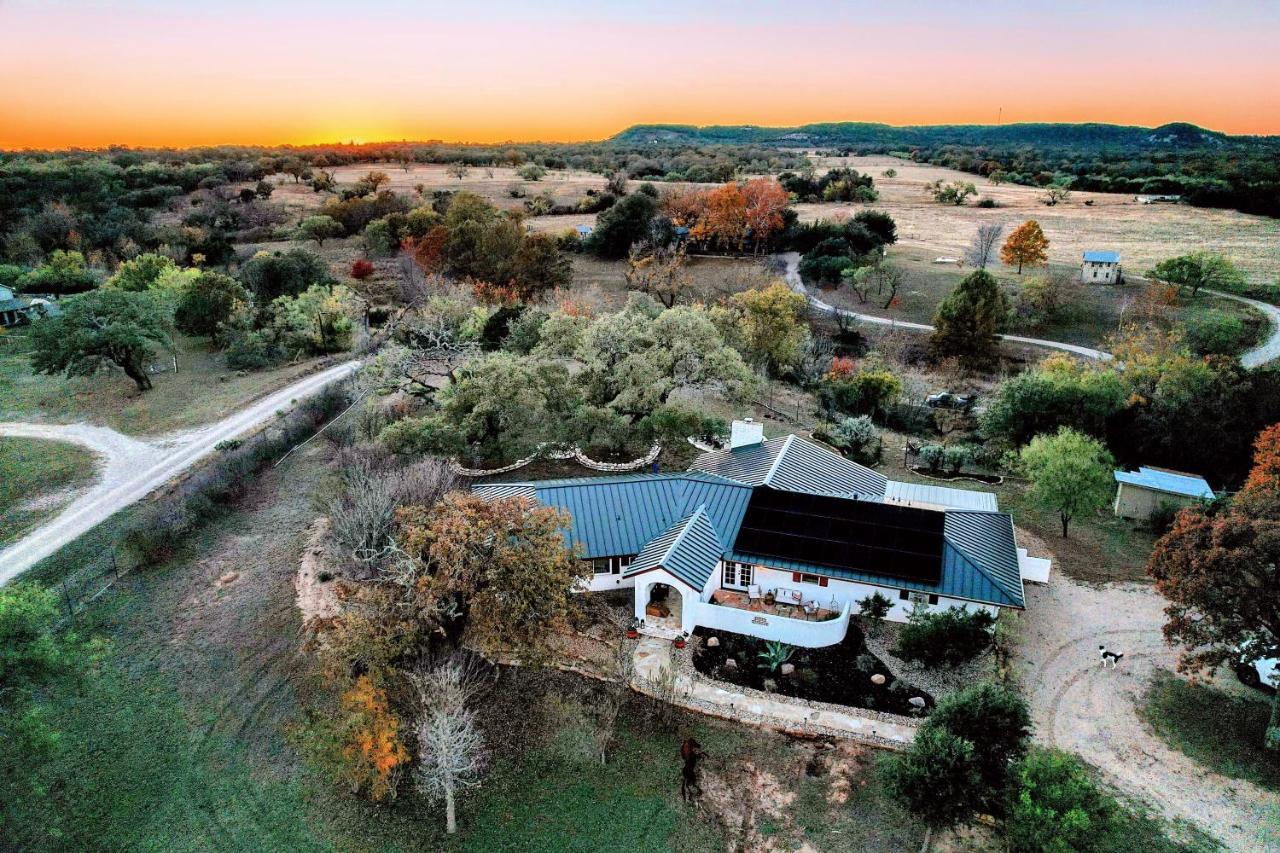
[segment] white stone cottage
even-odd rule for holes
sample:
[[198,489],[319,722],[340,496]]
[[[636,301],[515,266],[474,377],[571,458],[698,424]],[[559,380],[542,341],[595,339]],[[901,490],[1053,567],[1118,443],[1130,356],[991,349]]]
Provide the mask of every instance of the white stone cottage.
[[1081,269],[1081,282],[1088,284],[1114,284],[1123,283],[1123,277],[1120,264],[1120,253],[1111,251],[1084,251]]
[[1030,557],[1017,544],[1011,516],[998,510],[994,494],[936,486],[894,482],[823,447],[792,435],[766,440],[760,424],[735,422],[729,449],[701,454],[690,471],[476,485],[474,492],[493,499],[518,496],[568,512],[572,520],[565,537],[593,567],[589,591],[633,589],[635,616],[646,631],[673,636],[704,627],[815,648],[841,642],[860,601],[878,592],[892,602],[887,619],[904,622],[914,607],[997,611],[1024,608],[1023,580],[1048,581],[1049,561]]

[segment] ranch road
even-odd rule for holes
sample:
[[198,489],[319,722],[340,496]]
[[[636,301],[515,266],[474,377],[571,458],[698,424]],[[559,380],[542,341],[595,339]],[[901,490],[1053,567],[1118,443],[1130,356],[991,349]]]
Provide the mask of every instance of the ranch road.
[[[1280,358],[1280,308],[1260,301],[1233,294],[1205,289],[1204,293],[1249,305],[1261,312],[1268,319],[1270,330],[1266,338],[1257,345],[1240,356],[1243,367],[1251,369]],[[1083,357],[1099,360],[1112,360],[1112,354],[1097,349],[1049,340],[1012,335],[1000,335],[1003,340],[1064,351]],[[809,293],[798,272],[799,253],[789,252],[775,256],[784,263],[785,280],[792,290],[805,296],[811,305],[818,310],[830,312],[836,309]],[[842,314],[867,323],[924,332],[932,332],[934,328],[930,325],[864,314],[841,309]],[[1130,280],[1146,283],[1142,278],[1130,276]]]
[[361,363],[353,360],[303,378],[289,386],[268,395],[224,419],[202,427],[152,439],[131,438],[104,427],[81,424],[65,425],[0,422],[0,436],[48,439],[84,445],[104,461],[94,485],[77,496],[58,516],[0,552],[0,586],[9,582],[128,505],[143,498],[204,458],[221,442],[232,439],[274,417],[278,411],[290,409],[297,401],[313,395],[328,385],[353,373]]
[[[1027,586],[1027,609],[1016,648],[1017,671],[1031,705],[1035,740],[1080,755],[1122,791],[1151,804],[1166,818],[1191,823],[1233,850],[1273,850],[1280,846],[1280,804],[1275,795],[1251,783],[1214,774],[1164,743],[1139,716],[1138,707],[1155,671],[1175,669],[1178,652],[1163,642],[1164,601],[1150,585],[1136,583],[1083,585],[1056,571],[1048,584]],[[1099,644],[1124,655],[1115,668],[1100,668]]]

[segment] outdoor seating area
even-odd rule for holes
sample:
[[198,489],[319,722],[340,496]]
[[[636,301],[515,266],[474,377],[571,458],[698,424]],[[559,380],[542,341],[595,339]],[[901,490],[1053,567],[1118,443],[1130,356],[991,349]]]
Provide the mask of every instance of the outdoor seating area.
[[721,589],[712,595],[711,603],[732,608],[775,616],[819,622],[837,618],[840,614],[839,609],[832,609],[833,602],[820,602],[803,598],[800,590],[785,588],[763,590],[753,586],[747,593]]

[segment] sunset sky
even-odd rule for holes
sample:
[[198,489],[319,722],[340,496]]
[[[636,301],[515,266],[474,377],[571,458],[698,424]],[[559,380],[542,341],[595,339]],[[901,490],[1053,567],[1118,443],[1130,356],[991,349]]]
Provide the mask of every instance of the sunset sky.
[[1232,133],[1280,133],[1280,5],[1272,0],[1167,3],[1154,0],[1099,2],[837,2],[541,0],[436,3],[429,0],[0,0],[0,148],[130,145],[260,144],[423,139],[470,141],[598,139],[640,122],[786,125],[820,121],[880,121],[894,124],[987,123],[1024,121],[1101,121],[1148,126],[1180,119]]

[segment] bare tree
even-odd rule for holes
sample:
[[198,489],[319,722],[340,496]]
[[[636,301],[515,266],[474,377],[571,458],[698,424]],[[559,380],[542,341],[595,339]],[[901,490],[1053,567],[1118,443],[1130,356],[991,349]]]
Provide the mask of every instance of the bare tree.
[[624,633],[632,618],[631,613],[604,605],[600,610],[600,615],[610,627],[609,634],[613,644],[610,648],[607,663],[607,679],[594,705],[597,725],[592,733],[596,751],[602,765],[607,763],[610,748],[615,738],[617,721],[630,695],[635,674],[634,652],[633,645],[625,639]]
[[996,223],[984,223],[979,225],[974,237],[965,253],[965,260],[968,265],[977,269],[984,269],[993,259],[1004,230],[1004,226]]
[[634,245],[630,251],[625,277],[629,289],[638,290],[656,298],[664,307],[671,308],[690,286],[690,277],[686,269],[686,255],[683,243],[669,247],[643,243]]
[[433,665],[421,667],[409,676],[417,696],[419,712],[414,728],[419,750],[419,764],[415,771],[415,788],[429,799],[445,802],[447,834],[456,834],[456,798],[460,791],[479,785],[486,765],[487,752],[470,704],[492,685],[485,668],[472,657],[455,657]]
[[625,170],[618,170],[611,174],[606,181],[605,191],[619,198],[627,194],[628,174]]
[[469,169],[467,165],[461,161],[457,161],[449,164],[445,172],[461,181],[469,173]]

